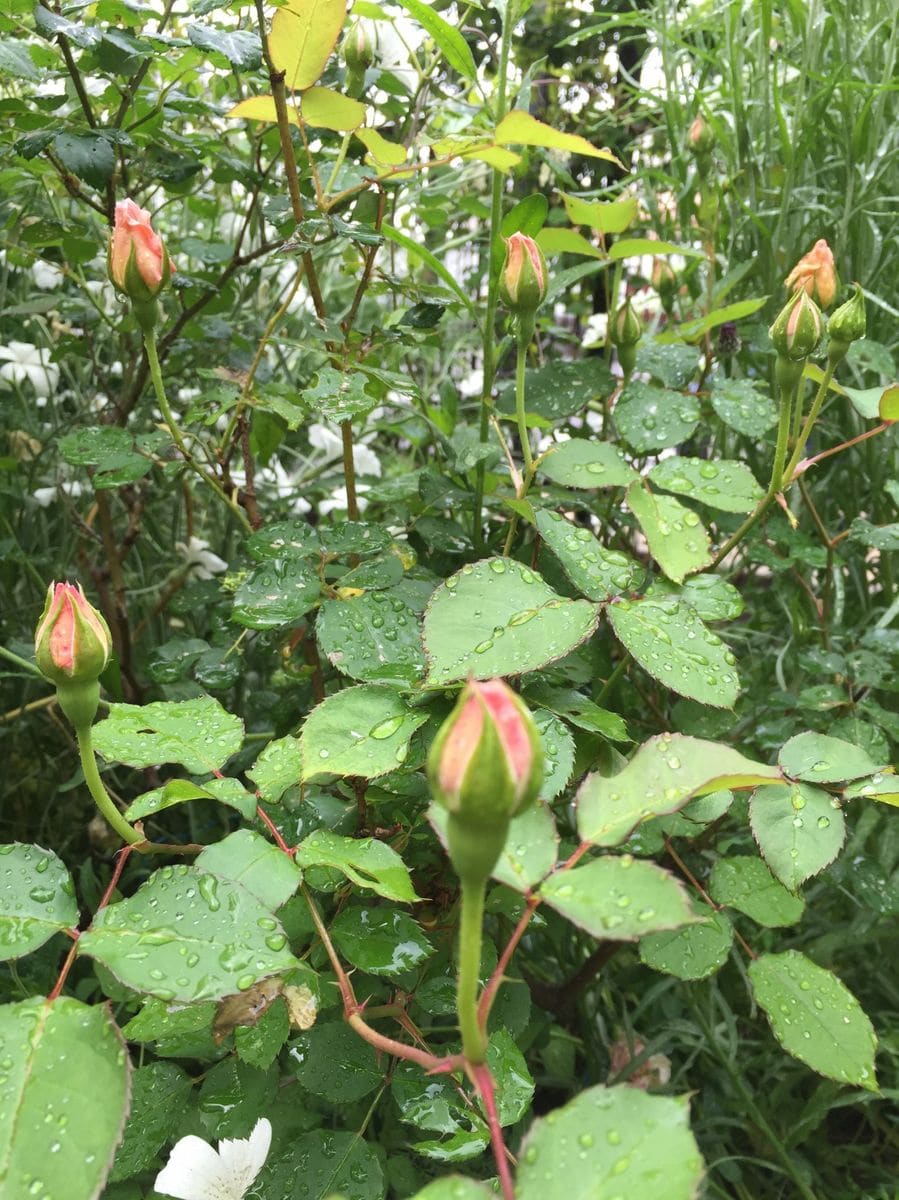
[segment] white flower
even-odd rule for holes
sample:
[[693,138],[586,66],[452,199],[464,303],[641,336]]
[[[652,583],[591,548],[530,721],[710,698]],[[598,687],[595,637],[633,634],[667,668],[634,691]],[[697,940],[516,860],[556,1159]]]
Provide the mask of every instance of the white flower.
[[38,397],[45,398],[56,388],[60,376],[59,367],[49,362],[49,352],[32,344],[11,340],[6,346],[0,346],[0,359],[7,360],[0,369],[0,378],[11,383],[21,383],[26,380],[31,383]]
[[227,563],[209,550],[207,542],[192,536],[187,544],[179,542],[175,544],[175,548],[184,559],[188,567],[188,576],[202,580],[209,580],[228,569]]
[[243,1200],[265,1163],[271,1144],[271,1123],[263,1117],[257,1122],[248,1139],[228,1139],[220,1141],[217,1152],[209,1143],[192,1134],[179,1140],[172,1149],[167,1164],[157,1176],[154,1185],[155,1191],[178,1200]]
[[[342,436],[334,429],[320,423],[314,423],[308,427],[307,435],[310,445],[315,449],[321,450],[326,462],[343,458]],[[376,454],[363,442],[355,442],[353,454],[355,470],[358,475],[372,475],[380,478],[382,472],[381,464]]]
[[608,313],[601,312],[593,314],[588,318],[584,331],[581,344],[583,348],[593,348],[605,342],[608,328]]
[[63,271],[57,266],[49,262],[37,261],[32,265],[30,272],[36,287],[42,290],[51,290],[60,287],[65,277]]
[[76,498],[82,494],[84,488],[78,481],[63,481],[55,485],[42,487],[37,489],[32,493],[32,497],[40,507],[45,508],[58,499],[60,494],[66,495]]
[[[324,516],[334,511],[347,511],[348,504],[346,487],[339,487],[332,493],[330,498],[320,502],[318,507],[320,515]],[[357,506],[360,513],[366,510],[368,503],[363,494],[368,490],[368,485],[358,483],[356,487],[357,499]]]

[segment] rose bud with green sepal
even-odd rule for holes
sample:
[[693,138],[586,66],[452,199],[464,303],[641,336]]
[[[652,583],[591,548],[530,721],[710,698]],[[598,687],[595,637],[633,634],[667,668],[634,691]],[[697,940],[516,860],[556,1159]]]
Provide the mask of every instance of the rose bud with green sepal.
[[629,378],[633,371],[636,363],[636,348],[643,335],[643,324],[629,300],[620,306],[611,323],[609,335],[612,344],[616,347],[618,358],[625,380]]
[[110,279],[117,290],[128,296],[132,302],[135,314],[143,329],[153,328],[158,320],[156,299],[171,278],[171,262],[162,240],[152,228],[150,214],[129,199],[116,203],[114,228],[110,238],[108,254],[108,270]]
[[828,322],[828,332],[830,340],[828,350],[829,359],[835,364],[843,359],[853,341],[864,338],[866,331],[866,312],[864,296],[860,285],[855,282],[853,296],[835,311]]
[[72,724],[78,728],[93,721],[99,699],[99,686],[97,681],[110,659],[112,648],[110,631],[102,615],[88,602],[80,585],[54,583],[49,586],[44,610],[35,632],[35,655],[37,664],[44,675],[56,685],[60,704]]
[[462,691],[458,703],[437,734],[428,756],[428,775],[434,798],[449,811],[448,836],[450,857],[461,878],[487,879],[506,841],[510,821],[535,801],[543,779],[543,754],[540,736],[526,705],[501,679],[482,682],[471,680]]
[[516,316],[533,316],[544,300],[548,289],[548,277],[546,263],[542,252],[535,240],[517,231],[507,239],[505,258],[501,272],[499,290],[504,305]]
[[822,316],[818,307],[805,290],[799,290],[791,297],[769,329],[769,335],[779,356],[793,362],[802,362],[811,355],[821,340],[823,328]]

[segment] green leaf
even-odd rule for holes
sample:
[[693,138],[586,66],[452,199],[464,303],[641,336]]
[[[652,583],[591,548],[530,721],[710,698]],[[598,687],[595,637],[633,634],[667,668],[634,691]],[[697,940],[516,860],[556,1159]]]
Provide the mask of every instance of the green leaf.
[[771,397],[761,392],[749,380],[733,380],[717,379],[713,382],[710,399],[715,412],[726,425],[738,432],[759,440],[778,420],[777,408]]
[[291,1040],[289,1054],[292,1069],[303,1088],[313,1095],[336,1104],[345,1104],[361,1099],[381,1084],[387,1064],[380,1065],[375,1049],[342,1022],[332,1021],[318,1024]]
[[573,923],[598,939],[638,940],[650,931],[678,928],[695,920],[686,891],[678,880],[655,864],[626,855],[597,858],[583,865],[555,873],[544,882],[539,893],[543,900]]
[[195,869],[210,872],[217,877],[238,883],[261,902],[267,910],[274,911],[282,906],[296,891],[301,881],[301,872],[292,859],[279,848],[254,831],[241,828],[203,850],[195,861]]
[[503,219],[500,228],[501,237],[507,238],[517,231],[533,238],[536,237],[546,220],[549,209],[547,197],[541,192],[535,192],[525,197],[513,206]]
[[[363,144],[374,163],[385,166],[399,166],[405,162],[408,152],[405,146],[393,142],[386,138],[377,130],[370,128],[356,128],[353,135]],[[397,241],[406,236],[393,229],[389,230],[382,224],[382,234]],[[420,251],[419,256],[427,261],[426,256],[431,254],[422,247],[416,247]],[[466,297],[467,306],[473,308],[470,297]],[[461,292],[454,280],[454,291]]]
[[850,540],[881,551],[896,551],[899,547],[899,523],[894,523],[881,526],[877,526],[863,518],[857,516],[852,522],[850,528]]
[[36,81],[40,79],[40,75],[30,54],[27,44],[4,38],[0,40],[0,71],[14,78]]
[[4,1065],[0,1085],[0,1194],[7,1197],[53,1196],[70,1200],[95,1200],[102,1190],[128,1113],[130,1064],[123,1042],[106,1006],[90,1007],[65,996],[52,1001],[36,997],[0,1007],[0,1052]]
[[232,1056],[214,1065],[205,1075],[200,1086],[197,1106],[201,1112],[213,1114],[218,1135],[225,1137],[246,1137],[254,1126],[260,1112],[268,1112],[277,1091],[276,1072],[265,1073],[243,1063]]
[[125,1180],[157,1164],[157,1154],[165,1142],[172,1138],[180,1126],[192,1088],[191,1078],[181,1069],[170,1063],[153,1062],[134,1070],[131,1081],[131,1108],[122,1143],[117,1150],[110,1178],[113,1182]]
[[[512,820],[505,846],[492,872],[492,878],[524,895],[551,871],[556,862],[559,840],[552,814],[544,804],[536,804]],[[448,811],[435,802],[428,808],[427,817],[445,850],[447,845]]]
[[642,565],[619,551],[605,549],[589,528],[575,525],[555,511],[541,510],[536,513],[536,527],[547,546],[557,557],[565,573],[578,591],[589,600],[601,602],[638,589],[644,580],[646,572]]
[[360,371],[350,372],[340,372],[331,367],[324,367],[319,370],[314,385],[305,389],[303,393],[303,401],[308,411],[319,419],[323,417],[336,423],[365,415],[373,409],[378,401],[365,390],[367,379],[366,375]]
[[460,32],[422,0],[400,0],[402,7],[421,24],[441,51],[451,67],[465,78],[474,81],[477,77],[477,70],[471,50]]
[[899,806],[899,779],[896,775],[884,772],[875,774],[870,779],[862,779],[846,788],[843,794],[846,799],[852,799],[860,797],[870,797],[890,805]]
[[381,1162],[373,1146],[354,1132],[336,1132],[329,1128],[306,1133],[292,1141],[282,1155],[266,1165],[256,1187],[259,1195],[287,1200],[319,1200],[339,1196],[351,1200],[383,1200],[386,1188]]
[[516,1200],[632,1200],[694,1200],[703,1172],[702,1159],[688,1124],[688,1099],[649,1095],[637,1088],[624,1085],[613,1087],[599,1085],[585,1090],[571,1102],[534,1122],[521,1147],[516,1185]]
[[821,871],[834,860],[842,847],[845,836],[845,821],[838,802],[822,789],[803,783],[798,783],[789,788],[760,787],[752,796],[750,802],[750,820],[752,831],[763,857],[777,878],[791,891],[795,891],[805,880]]
[[687,575],[703,569],[712,562],[709,536],[697,514],[669,496],[655,495],[647,489],[643,481],[630,484],[626,494],[627,504],[638,520],[647,540],[652,556],[668,577],[677,583],[681,583]]
[[227,778],[210,780],[201,786],[185,780],[170,780],[164,786],[142,794],[133,801],[125,811],[126,820],[133,822],[180,804],[198,799],[213,799],[234,808],[246,819],[250,819],[256,814],[256,798],[235,779]]
[[434,948],[414,919],[400,910],[391,907],[354,905],[344,909],[333,923],[330,931],[337,948],[350,963],[369,974],[393,977],[417,968],[434,953]]
[[495,130],[495,142],[500,145],[517,144],[530,145],[574,154],[603,159],[622,166],[616,156],[607,149],[598,149],[580,135],[561,132],[539,120],[526,111],[514,108],[502,118]]
[[255,32],[248,30],[219,29],[213,26],[195,23],[188,26],[187,32],[191,44],[202,50],[213,51],[222,54],[235,68],[252,70],[260,65],[262,55],[260,38]]
[[314,84],[322,74],[334,48],[346,18],[346,0],[289,0],[284,6],[277,9],[272,20],[269,42],[270,50],[275,68],[285,73],[285,86],[291,90],[303,90]]
[[694,396],[683,394],[638,381],[631,381],[625,388],[614,410],[615,426],[629,446],[638,453],[676,446],[690,438],[695,430],[700,416],[699,404]]
[[564,206],[569,219],[573,225],[587,225],[604,234],[619,234],[629,227],[637,217],[639,203],[635,197],[609,202],[583,200],[560,191]]
[[395,770],[406,760],[412,735],[427,719],[427,711],[413,709],[390,687],[366,684],[344,689],[328,697],[314,708],[305,721],[300,736],[304,780],[326,775],[351,776],[372,779]]
[[426,1077],[415,1064],[398,1061],[393,1074],[391,1093],[402,1121],[421,1130],[444,1135],[440,1138],[414,1144],[412,1149],[428,1158],[441,1162],[458,1162],[478,1156],[489,1144],[489,1133],[484,1123],[454,1085],[453,1081],[443,1076]]
[[632,257],[640,257],[645,255],[664,256],[675,254],[686,257],[701,257],[703,252],[697,248],[649,238],[631,238],[619,240],[610,247],[609,256],[612,261],[619,261]]
[[722,511],[744,513],[752,512],[765,494],[747,466],[740,462],[723,460],[712,461],[678,456],[663,460],[650,470],[649,478],[658,488],[684,496]]
[[734,656],[720,638],[705,626],[690,604],[676,600],[643,598],[635,601],[621,600],[609,606],[608,616],[617,638],[649,674],[677,693],[705,704],[723,708],[733,708],[739,693],[739,680],[734,665]]
[[639,475],[630,465],[619,448],[609,443],[593,441],[585,438],[572,438],[550,449],[538,462],[539,473],[563,486],[587,489],[627,485],[639,479]]
[[726,323],[737,321],[753,314],[763,307],[768,299],[767,295],[762,297],[736,302],[713,311],[704,316],[680,325],[674,330],[658,335],[657,340],[661,343],[683,341],[698,341],[705,333]]
[[573,737],[564,723],[554,714],[542,708],[532,712],[534,720],[542,739],[544,755],[544,780],[539,795],[540,800],[548,803],[556,798],[569,782],[574,767],[575,749]]
[[95,916],[91,929],[81,935],[77,950],[101,962],[122,982],[134,990],[165,1000],[186,1003],[219,998],[247,989],[262,978],[289,970],[298,964],[287,948],[287,939],[277,920],[256,898],[238,884],[208,873],[199,867],[180,865],[160,868],[131,897],[106,907]]
[[795,949],[779,954],[763,954],[748,966],[754,997],[766,1013],[775,1036],[785,1050],[820,1074],[843,1083],[851,1083],[871,1091],[878,1091],[874,1063],[877,1043],[871,1023],[854,996],[834,974],[818,966]]
[[842,739],[812,732],[803,732],[792,737],[781,749],[778,760],[786,775],[812,783],[833,783],[849,781],[875,773],[885,765],[874,762],[864,750]]
[[320,590],[319,576],[311,564],[295,559],[269,561],[254,569],[240,585],[235,593],[231,619],[244,627],[260,630],[266,630],[297,622],[316,604]]
[[14,959],[34,951],[60,930],[78,928],[79,918],[74,886],[68,870],[54,853],[29,844],[9,843],[0,846],[0,960]]
[[243,724],[239,718],[225,711],[218,701],[209,696],[187,701],[160,701],[140,706],[125,704],[110,704],[107,719],[95,725],[92,732],[94,749],[109,761],[117,761],[133,767],[159,766],[164,763],[179,763],[192,773],[202,774],[220,769],[240,748],[243,740]]
[[708,977],[719,969],[728,958],[733,939],[733,928],[727,916],[704,905],[697,905],[697,915],[703,919],[674,932],[662,932],[649,935],[639,943],[640,960],[647,966],[662,973],[673,975],[683,980],[695,980]]
[[685,389],[696,374],[700,353],[697,348],[679,343],[660,345],[653,337],[643,337],[638,345],[637,350],[636,371],[649,374],[666,388],[678,390]]
[[372,591],[351,599],[326,601],[321,607],[316,622],[316,634],[319,645],[334,667],[351,678],[367,682],[388,682],[413,687],[425,673],[425,660],[421,640],[419,618],[400,597],[387,591]]
[[[526,370],[526,411],[554,422],[583,411],[590,402],[607,396],[614,390],[615,382],[608,366],[602,358],[588,358],[577,361],[552,361],[540,367]],[[514,387],[510,386],[499,393],[498,409],[511,414],[515,412]],[[570,439],[580,445],[602,445],[583,439]],[[604,486],[594,479],[586,487]],[[613,447],[613,456],[619,458]]]
[[98,133],[88,133],[79,135],[62,132],[56,135],[53,142],[53,148],[62,165],[73,174],[95,188],[103,188],[114,172],[116,164],[115,154],[110,140]]
[[301,776],[302,758],[299,740],[291,736],[286,736],[269,743],[246,773],[256,786],[263,800],[270,804],[279,802],[285,791],[292,786],[299,784]]
[[423,636],[430,669],[428,682],[434,687],[466,678],[487,679],[497,675],[516,675],[536,670],[570,652],[593,632],[598,620],[598,610],[586,601],[570,601],[558,596],[537,573],[510,558],[494,558],[467,565],[446,580],[434,593],[425,615]]
[[604,266],[609,261],[601,249],[575,230],[551,226],[543,228],[535,239],[546,257],[561,254],[572,254],[585,256],[599,260]]
[[303,94],[301,111],[304,122],[310,126],[342,132],[346,132],[354,130],[364,123],[366,112],[365,106],[356,100],[325,87],[312,87]]
[[[578,831],[582,839],[599,846],[614,846],[624,841],[639,822],[647,818],[677,811],[691,798],[724,789],[745,789],[761,782],[781,778],[778,769],[753,762],[729,746],[678,734],[662,734],[644,743],[629,762],[618,774],[608,778],[598,774],[588,776],[578,794]],[[766,789],[785,796],[788,789],[772,788]]]
[[[444,282],[471,313],[475,315],[475,307],[472,297],[462,289],[453,274],[427,247],[387,223],[382,223],[381,230],[385,237],[399,245],[415,258],[419,259]],[[371,135],[372,131],[360,131]],[[405,159],[405,151],[402,158]]]
[[337,869],[359,886],[373,890],[385,898],[403,902],[411,902],[419,899],[414,890],[408,871],[399,855],[386,843],[370,838],[357,839],[340,836],[323,829],[317,829],[297,847],[296,861],[303,868],[322,866]]
[[[687,579],[679,590],[679,594],[684,603],[689,605],[703,621],[710,622],[733,620],[740,616],[744,610],[745,605],[742,597],[735,587],[717,575],[707,574],[700,574]],[[658,581],[646,594],[651,595],[662,581]]]
[[763,926],[773,928],[798,924],[805,910],[805,900],[793,894],[777,881],[763,861],[755,856],[737,856],[718,860],[710,878],[709,889],[712,899],[718,904],[735,908]]
[[164,1001],[152,999],[146,1001],[138,1013],[123,1027],[123,1034],[130,1041],[141,1043],[169,1041],[193,1034],[211,1034],[216,1011],[215,1003],[207,1002],[172,1008]]
[[487,1064],[495,1081],[498,1117],[500,1125],[504,1127],[517,1123],[529,1110],[535,1090],[534,1081],[528,1068],[524,1056],[507,1029],[501,1028],[490,1032],[487,1053]]
[[617,714],[602,708],[573,688],[554,687],[547,684],[541,683],[528,687],[527,698],[529,703],[533,701],[556,714],[565,718],[569,723],[589,732],[598,733],[609,740],[626,742],[630,740],[625,721]]
[[433,1181],[420,1191],[416,1192],[412,1200],[490,1200],[496,1195],[489,1186],[469,1178],[453,1174]]
[[268,1070],[276,1058],[288,1038],[290,1031],[290,1022],[286,1003],[283,997],[278,997],[265,1010],[254,1025],[239,1025],[234,1030],[236,1052],[241,1061],[260,1070]]

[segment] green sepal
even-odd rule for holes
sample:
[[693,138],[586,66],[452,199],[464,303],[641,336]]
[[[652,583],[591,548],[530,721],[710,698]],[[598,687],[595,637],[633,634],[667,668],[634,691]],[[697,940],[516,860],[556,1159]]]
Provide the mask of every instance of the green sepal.
[[77,731],[90,728],[94,720],[99,705],[100,689],[98,680],[71,680],[64,683],[57,683],[57,697],[59,705],[66,717]]
[[485,883],[499,859],[508,837],[510,820],[502,820],[490,825],[474,823],[461,816],[450,813],[447,825],[447,848],[449,857],[459,878],[469,884]]

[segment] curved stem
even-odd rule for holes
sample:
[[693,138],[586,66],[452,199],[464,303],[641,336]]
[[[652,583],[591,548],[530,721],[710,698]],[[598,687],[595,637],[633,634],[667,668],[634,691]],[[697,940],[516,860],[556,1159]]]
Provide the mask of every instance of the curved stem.
[[486,879],[462,879],[461,894],[461,911],[459,953],[459,968],[457,990],[457,1013],[462,1040],[463,1056],[471,1064],[478,1065],[485,1061],[487,1048],[486,1037],[478,1017],[478,992]]
[[103,783],[98,770],[92,746],[91,725],[75,728],[81,764],[87,786],[98,808],[110,826],[131,846],[144,844],[147,840],[127,822],[115,806]]
[[151,329],[144,331],[144,341],[151,378],[156,398],[173,441],[190,469],[209,486],[244,526],[248,532],[253,532],[252,525],[242,510],[225,492],[219,483],[200,466],[187,446],[182,433],[176,421],[167,397],[161,371],[157,348],[155,332]]

